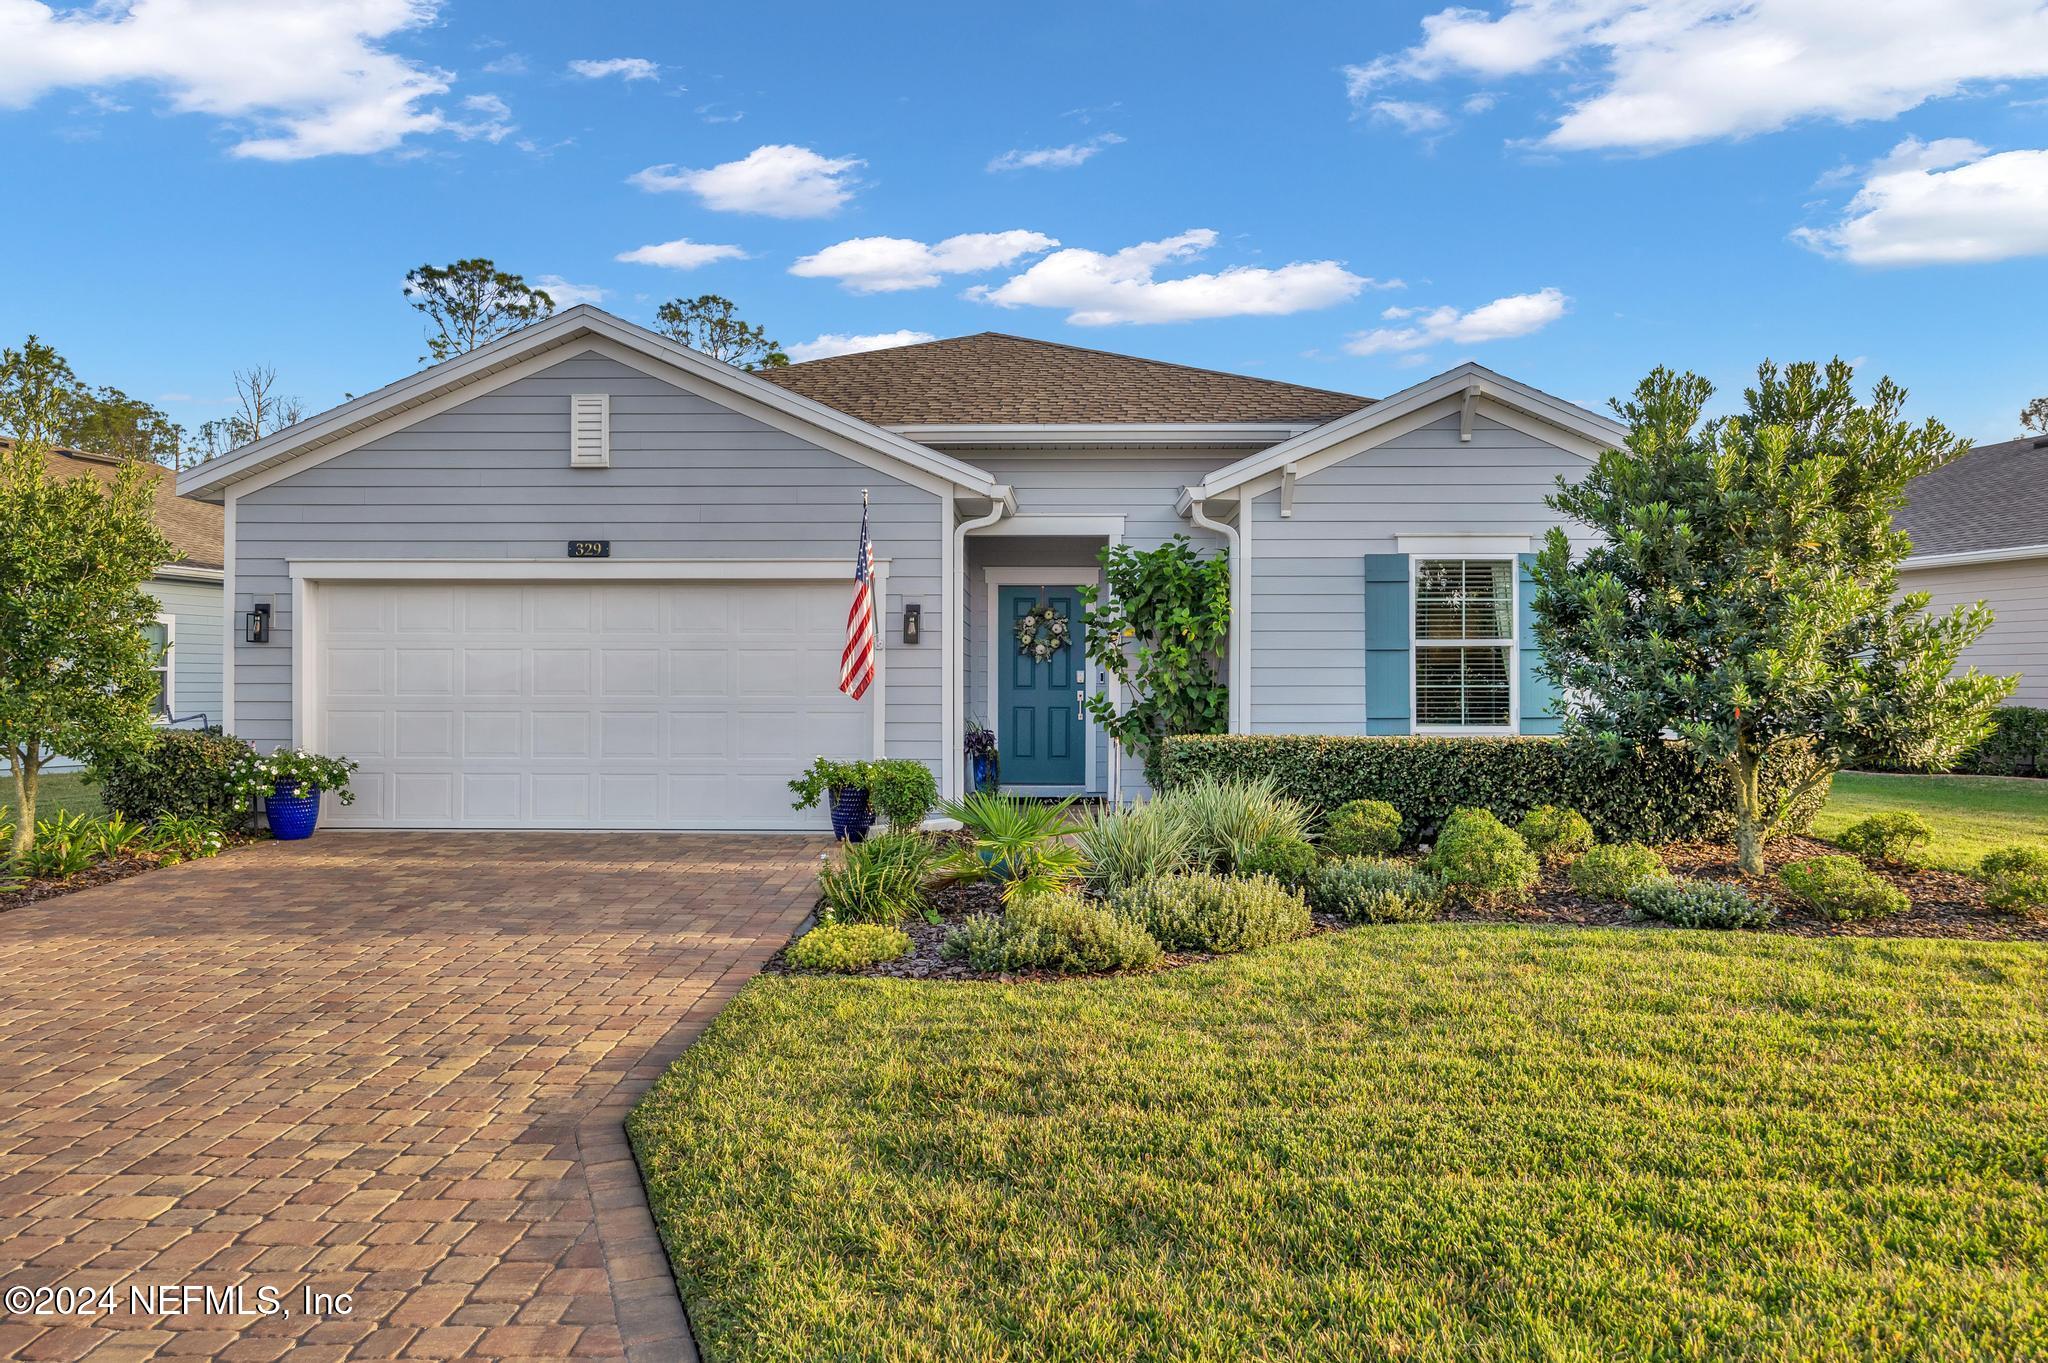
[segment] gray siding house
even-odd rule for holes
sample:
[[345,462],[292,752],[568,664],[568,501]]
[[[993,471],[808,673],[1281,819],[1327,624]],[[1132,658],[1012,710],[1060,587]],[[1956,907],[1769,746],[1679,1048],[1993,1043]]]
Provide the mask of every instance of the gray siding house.
[[[179,490],[226,509],[228,724],[263,748],[294,743],[360,761],[356,804],[327,816],[354,826],[768,829],[816,826],[790,808],[785,782],[816,755],[910,757],[930,764],[947,794],[964,788],[963,732],[974,721],[998,731],[1007,789],[1133,796],[1143,777],[1081,712],[1081,697],[1113,685],[1070,647],[1036,659],[1018,643],[1021,618],[1048,605],[1080,628],[1079,585],[1096,582],[1105,545],[1156,545],[1178,534],[1232,553],[1231,728],[1243,732],[1541,733],[1555,728],[1529,646],[1525,561],[1552,520],[1542,496],[1621,435],[1612,422],[1472,365],[1381,400],[990,333],[745,374],[584,305],[183,473]],[[877,560],[877,679],[859,702],[836,690],[863,491]],[[261,605],[272,612],[268,641],[246,642],[239,619]]]
[[1906,590],[1928,592],[1933,610],[1943,613],[1959,604],[1985,602],[1994,610],[1994,625],[1958,663],[1995,675],[2018,675],[2019,686],[2010,704],[2048,708],[2048,437],[2033,437],[1978,446],[1963,457],[1912,482],[1897,522],[1913,539],[1913,553],[1903,566],[1900,583]]

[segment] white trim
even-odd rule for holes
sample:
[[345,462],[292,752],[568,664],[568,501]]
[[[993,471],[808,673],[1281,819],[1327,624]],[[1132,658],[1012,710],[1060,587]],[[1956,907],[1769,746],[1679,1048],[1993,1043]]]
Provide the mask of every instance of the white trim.
[[[295,580],[420,582],[427,581],[506,581],[529,582],[582,581],[627,582],[670,581],[831,581],[852,579],[846,562],[840,559],[469,559],[403,559],[287,560],[288,573]],[[891,558],[876,558],[877,572],[886,570]]]
[[1128,517],[1121,515],[1084,515],[1024,514],[1012,516],[972,532],[978,537],[1038,536],[1103,537],[1114,543],[1121,543]]
[[2048,544],[2027,545],[1911,556],[1900,564],[1901,571],[2048,558]]
[[[1542,437],[1588,460],[1625,439],[1626,429],[1610,420],[1469,362],[1422,382],[1362,410],[1337,419],[1208,475],[1191,493],[1191,500],[1213,500],[1293,461],[1300,465],[1299,476],[1308,476],[1329,464],[1366,450],[1417,424],[1412,419],[1432,408],[1454,401],[1463,405],[1473,385],[1484,385],[1476,400],[1477,410],[1488,416],[1517,412],[1542,424]],[[1560,443],[1558,434],[1577,438]]]
[[949,530],[946,537],[945,578],[942,591],[946,614],[941,626],[947,652],[942,660],[942,722],[948,730],[942,751],[942,799],[956,799],[964,795],[964,725],[962,711],[965,702],[967,645],[965,540],[969,533],[998,523],[1016,507],[1012,488],[1000,486],[988,512],[959,522],[952,500],[947,498]]
[[1436,558],[1474,558],[1495,559],[1514,556],[1531,551],[1533,537],[1528,535],[1504,535],[1475,532],[1442,532],[1426,534],[1396,534],[1397,552],[1413,556],[1419,555]]
[[1235,526],[1209,518],[1198,488],[1184,488],[1179,499],[1192,523],[1224,537],[1228,556],[1230,613],[1226,642],[1226,674],[1228,730],[1232,734],[1249,733],[1250,617],[1244,527],[1251,517],[1241,511],[1250,501],[1240,500],[1239,524]]
[[[1418,736],[1513,736],[1520,733],[1519,686],[1519,641],[1514,634],[1519,625],[1520,594],[1518,561],[1511,552],[1436,554],[1412,553],[1408,554],[1409,588],[1407,610],[1409,621],[1409,648],[1410,732]],[[1441,640],[1423,641],[1417,633],[1418,566],[1423,557],[1508,563],[1510,592],[1509,611],[1511,629],[1508,638]],[[1424,648],[1443,649],[1465,647],[1503,648],[1507,649],[1508,699],[1508,719],[1506,725],[1429,725],[1419,722],[1420,704],[1418,670],[1420,654]]]
[[222,597],[223,623],[221,725],[225,732],[232,733],[234,729],[235,707],[235,667],[237,650],[242,632],[237,609],[237,589],[235,567],[237,560],[237,492],[229,487],[224,500],[223,534],[224,538]]
[[151,575],[155,579],[204,583],[222,583],[225,573],[225,569],[174,563],[166,563],[158,567]]
[[[1008,641],[1010,633],[999,626],[998,607],[1001,586],[1101,585],[1100,566],[1080,567],[1069,565],[1001,565],[982,568],[986,597],[986,696],[990,730],[995,733],[1000,747],[1001,721],[998,706],[998,640]],[[1098,789],[1097,726],[1084,707],[1081,714],[1084,749],[1084,780],[1079,790],[1052,786],[1013,786],[1005,783],[1004,789],[1020,794],[1041,795],[1084,794]],[[1077,650],[1083,697],[1096,694],[1095,670],[1087,658],[1085,648]]]
[[154,616],[154,622],[163,626],[165,631],[165,641],[161,663],[162,671],[161,708],[166,717],[175,717],[175,680],[176,658],[175,650],[176,616],[170,613],[159,613]]
[[1271,445],[1316,428],[1312,422],[1254,422],[1246,423],[940,423],[891,425],[883,428],[919,442],[958,445],[1107,445],[1129,447],[1165,447]]
[[[871,758],[880,759],[887,756],[886,670],[890,640],[889,625],[890,616],[887,592],[889,560],[874,559],[871,570],[871,586],[875,609],[873,635],[874,673],[869,692],[872,697]],[[850,575],[847,579],[849,598],[852,590]],[[836,580],[838,573],[821,580]]]
[[636,366],[657,365],[663,377],[701,395],[710,392],[783,430],[798,424],[802,435],[843,454],[853,447],[900,470],[924,474],[921,486],[937,483],[993,496],[994,479],[982,470],[708,357],[588,305],[578,305],[458,358],[431,367],[179,474],[178,493],[198,497],[246,480],[287,461],[321,462],[376,437],[366,431],[414,422],[560,359],[570,346],[599,350],[617,359],[621,350],[636,355]]

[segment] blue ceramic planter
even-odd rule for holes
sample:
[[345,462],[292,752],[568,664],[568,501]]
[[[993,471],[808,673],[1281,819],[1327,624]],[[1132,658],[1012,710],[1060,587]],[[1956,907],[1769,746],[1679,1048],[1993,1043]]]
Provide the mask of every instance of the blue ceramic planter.
[[875,820],[875,814],[871,807],[867,790],[863,788],[836,789],[832,793],[831,820],[835,838],[850,843],[863,842]]
[[320,791],[314,788],[302,797],[289,793],[297,787],[280,783],[265,800],[265,810],[272,836],[279,840],[297,840],[311,837],[316,826],[320,804]]
[[978,754],[972,757],[974,786],[976,790],[988,789],[990,785],[991,765],[989,756]]

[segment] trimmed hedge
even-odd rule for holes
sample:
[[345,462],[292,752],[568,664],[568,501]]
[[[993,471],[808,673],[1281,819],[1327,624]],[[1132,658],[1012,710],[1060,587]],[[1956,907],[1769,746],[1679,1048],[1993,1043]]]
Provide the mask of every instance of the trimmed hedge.
[[2022,706],[2006,706],[1994,712],[1996,727],[1992,735],[1956,763],[1953,770],[1962,774],[2048,777],[2048,709]]
[[247,806],[231,791],[231,776],[244,759],[255,756],[252,745],[215,727],[204,729],[158,729],[140,752],[103,762],[93,772],[109,811],[147,822],[166,816],[203,819],[231,830],[239,827],[248,814]]
[[[1483,808],[1506,820],[1518,820],[1539,805],[1550,804],[1580,811],[1601,839],[1661,843],[1690,837],[1725,837],[1732,828],[1732,796],[1725,775],[1676,742],[1640,749],[1628,760],[1611,763],[1590,745],[1543,737],[1480,738],[1188,735],[1166,741],[1165,775],[1169,792],[1205,778],[1270,778],[1280,792],[1320,812],[1357,799],[1385,799],[1401,810],[1409,839],[1430,840],[1454,808]],[[1812,758],[1800,754],[1766,768],[1767,790],[1781,790],[1810,767]],[[1787,831],[1803,831],[1827,799],[1825,784],[1793,811]]]

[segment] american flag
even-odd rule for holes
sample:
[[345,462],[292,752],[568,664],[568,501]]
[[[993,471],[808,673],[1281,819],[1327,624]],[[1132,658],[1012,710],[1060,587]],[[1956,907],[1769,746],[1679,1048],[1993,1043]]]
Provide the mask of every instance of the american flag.
[[856,701],[862,698],[874,679],[875,665],[872,579],[874,556],[868,524],[868,493],[864,490],[860,536],[854,574],[855,589],[847,620],[847,639],[842,654],[838,689]]

